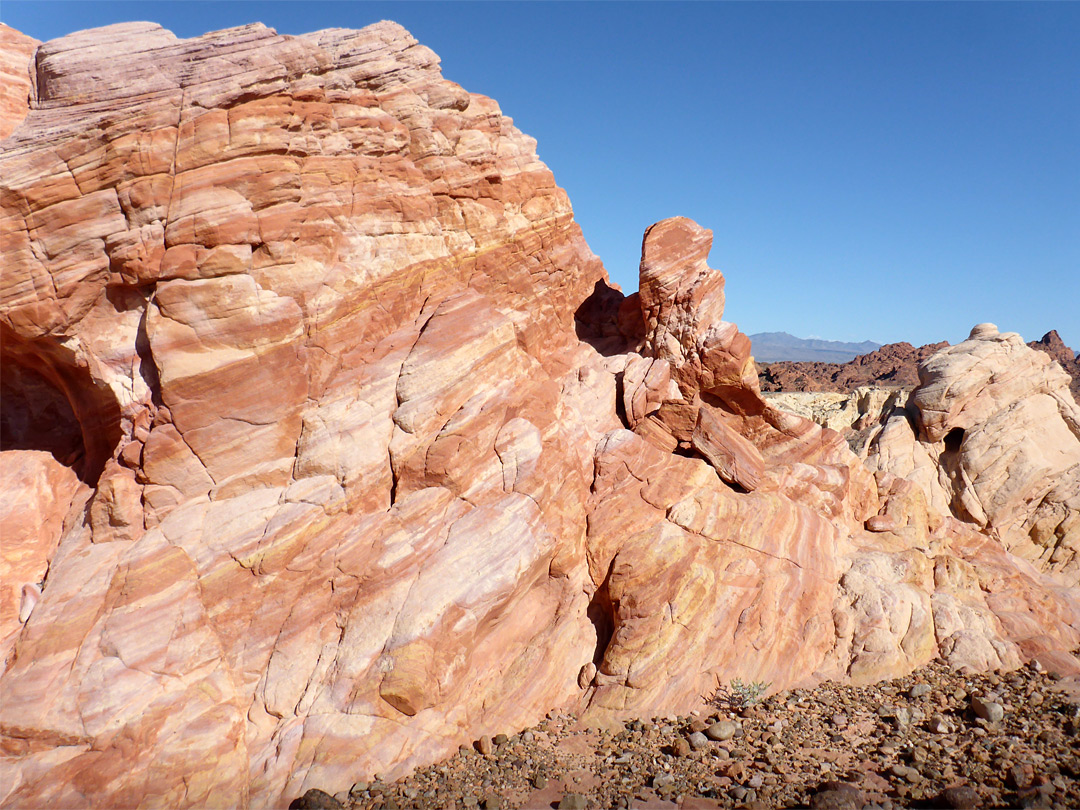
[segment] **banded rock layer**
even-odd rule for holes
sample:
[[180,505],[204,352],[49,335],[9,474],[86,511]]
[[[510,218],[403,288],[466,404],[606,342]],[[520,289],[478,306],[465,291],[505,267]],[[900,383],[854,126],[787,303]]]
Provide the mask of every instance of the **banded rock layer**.
[[31,58],[39,42],[4,24],[0,24],[0,139],[6,138],[26,116],[32,94],[33,76],[30,69]]
[[993,324],[979,324],[965,342],[939,351],[919,366],[920,385],[913,390],[905,410],[894,410],[870,445],[867,463],[873,468],[900,475],[920,485],[933,507],[978,527],[995,537],[1010,552],[1033,562],[1070,586],[1080,585],[1080,408],[1070,391],[1071,378],[1047,352],[1035,350],[1016,333],[1000,333]]
[[730,677],[771,680],[776,688],[833,676],[863,682],[908,671],[939,654],[958,667],[1012,666],[1037,654],[1067,672],[1080,635],[1076,594],[970,525],[929,507],[922,489],[891,472],[870,473],[835,432],[770,407],[760,395],[748,339],[723,318],[724,277],[706,264],[712,233],[679,217],[652,226],[643,239],[640,293],[626,297],[610,286],[548,169],[494,102],[443,79],[436,56],[394,23],[330,31],[289,38],[257,24],[183,41],[151,23],[120,24],[44,43],[33,53],[31,112],[0,148],[4,272],[0,289],[3,389],[4,536],[20,531],[18,545],[3,544],[2,806],[283,806],[312,786],[338,791],[378,771],[392,778],[480,736],[530,725],[553,707],[574,708],[599,725],[630,715],[687,711]]

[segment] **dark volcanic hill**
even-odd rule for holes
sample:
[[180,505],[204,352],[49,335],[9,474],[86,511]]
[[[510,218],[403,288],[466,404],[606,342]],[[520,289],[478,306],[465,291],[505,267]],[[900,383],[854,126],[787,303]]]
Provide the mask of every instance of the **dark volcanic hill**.
[[875,384],[902,387],[912,387],[918,383],[918,364],[948,344],[941,342],[917,348],[906,342],[886,345],[844,363],[808,362],[775,362],[759,367],[762,391],[825,391],[846,392],[858,386]]
[[1056,330],[1051,330],[1038,341],[1028,343],[1031,347],[1045,352],[1058,362],[1072,378],[1070,389],[1075,397],[1080,401],[1080,352],[1075,352],[1062,341]]
[[[767,391],[846,392],[863,385],[879,385],[901,387],[913,387],[918,384],[918,365],[937,351],[950,344],[944,341],[916,348],[907,342],[888,344],[845,363],[817,362],[770,362],[759,364],[761,389]],[[1072,378],[1070,389],[1080,402],[1080,362],[1075,351],[1065,345],[1056,331],[1052,329],[1038,341],[1032,341],[1027,345],[1045,352],[1058,362]]]

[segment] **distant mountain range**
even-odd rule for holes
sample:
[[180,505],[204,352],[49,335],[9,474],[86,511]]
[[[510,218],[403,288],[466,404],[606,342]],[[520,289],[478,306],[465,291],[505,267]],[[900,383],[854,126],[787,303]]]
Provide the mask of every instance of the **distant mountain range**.
[[816,339],[801,339],[785,332],[767,332],[749,335],[752,345],[752,353],[756,361],[763,363],[782,361],[811,361],[837,363],[845,363],[860,355],[868,353],[880,348],[881,344],[870,341],[854,343]]

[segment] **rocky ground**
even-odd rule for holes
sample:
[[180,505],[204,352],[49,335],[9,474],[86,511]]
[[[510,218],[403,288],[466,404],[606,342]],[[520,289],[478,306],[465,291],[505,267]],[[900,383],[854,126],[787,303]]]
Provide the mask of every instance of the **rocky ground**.
[[942,342],[916,347],[906,342],[887,345],[845,363],[779,361],[760,365],[759,383],[763,391],[849,392],[856,387],[870,385],[911,389],[918,384],[918,365],[949,343]]
[[906,677],[859,688],[833,683],[773,695],[750,705],[730,690],[713,700],[714,711],[696,716],[634,720],[612,731],[577,728],[574,716],[554,714],[534,728],[480,740],[451,758],[395,782],[361,782],[335,797],[313,790],[293,803],[294,808],[541,808],[812,808],[816,810],[1043,807],[1058,810],[1080,807],[1080,689],[1074,680],[1058,681],[1034,663],[1014,672],[964,676],[937,662]]

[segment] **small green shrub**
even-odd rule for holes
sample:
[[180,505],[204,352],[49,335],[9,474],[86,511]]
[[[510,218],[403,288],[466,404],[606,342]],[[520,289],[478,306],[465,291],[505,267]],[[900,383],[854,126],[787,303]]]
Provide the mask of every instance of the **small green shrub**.
[[721,687],[711,702],[718,704],[725,704],[731,708],[737,710],[750,707],[758,703],[770,686],[771,682],[758,681],[746,682],[739,678],[734,678],[727,687]]

